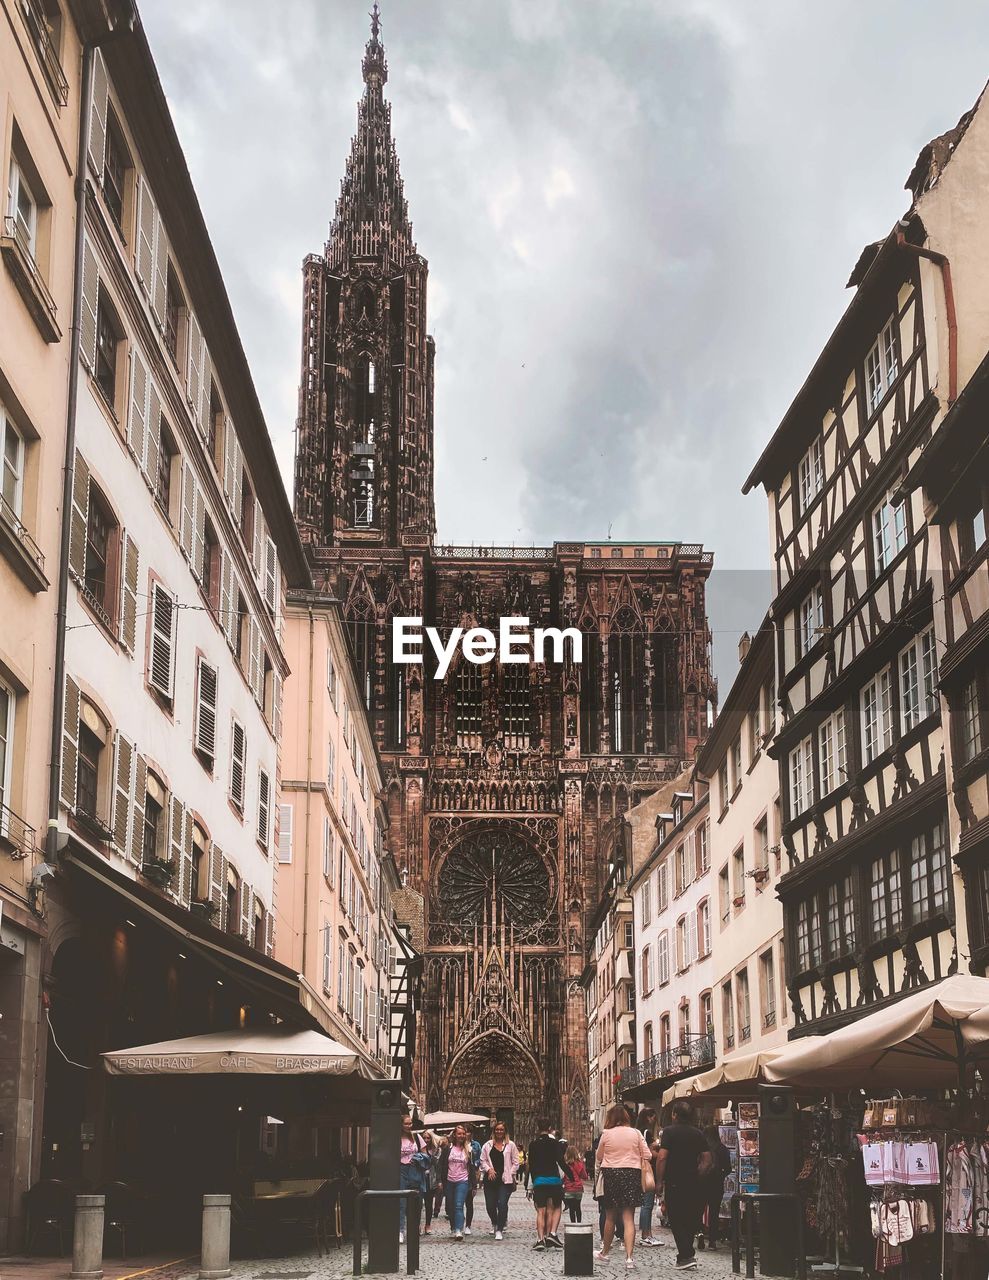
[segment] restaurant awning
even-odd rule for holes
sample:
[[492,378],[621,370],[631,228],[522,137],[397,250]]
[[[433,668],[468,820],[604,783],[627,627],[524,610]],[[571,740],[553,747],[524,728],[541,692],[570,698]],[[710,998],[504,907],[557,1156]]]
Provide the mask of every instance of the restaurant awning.
[[149,1075],[308,1075],[351,1076],[366,1080],[377,1078],[360,1055],[319,1032],[281,1026],[215,1032],[102,1053],[105,1070],[110,1074],[134,1076]]
[[888,1086],[901,1089],[957,1086],[970,1062],[989,1059],[989,979],[958,974],[917,991],[830,1034],[791,1043],[764,1066],[769,1081],[827,1088]]
[[662,1094],[662,1105],[667,1105],[680,1098],[690,1098],[702,1095],[708,1100],[745,1098],[754,1094],[759,1083],[766,1081],[765,1066],[779,1054],[779,1049],[741,1055],[727,1060],[706,1072],[679,1080]]

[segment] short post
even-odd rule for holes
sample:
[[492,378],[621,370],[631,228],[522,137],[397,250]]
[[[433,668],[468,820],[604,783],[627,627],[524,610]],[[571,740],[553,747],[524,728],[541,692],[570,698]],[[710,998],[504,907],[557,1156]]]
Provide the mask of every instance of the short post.
[[231,1275],[230,1261],[231,1207],[231,1194],[205,1194],[203,1200],[201,1262],[198,1280],[220,1280]]
[[565,1226],[564,1239],[564,1276],[590,1276],[594,1274],[593,1261],[593,1223],[570,1223]]
[[75,1198],[75,1209],[71,1280],[102,1280],[103,1275],[102,1262],[104,1226],[105,1196],[101,1194],[78,1194]]

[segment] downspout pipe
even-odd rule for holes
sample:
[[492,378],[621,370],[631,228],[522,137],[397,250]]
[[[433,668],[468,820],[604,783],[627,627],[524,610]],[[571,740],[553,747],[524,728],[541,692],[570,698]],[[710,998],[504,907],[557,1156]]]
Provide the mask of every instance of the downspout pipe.
[[948,333],[948,387],[947,406],[953,405],[957,397],[957,322],[950,264],[946,256],[936,251],[912,244],[906,238],[904,232],[904,222],[899,222],[896,228],[896,244],[900,248],[934,263],[940,268],[945,305],[945,316]]
[[127,15],[122,25],[112,27],[100,36],[83,44],[75,192],[75,240],[74,244],[72,313],[69,340],[69,359],[58,573],[55,647],[53,670],[53,696],[49,775],[48,814],[45,848],[46,860],[54,866],[57,862],[62,742],[64,723],[64,688],[71,515],[79,379],[86,196],[93,74],[97,49],[134,31],[136,11],[129,4]]
[[305,812],[305,830],[303,850],[303,887],[302,942],[300,970],[306,976],[306,969],[309,933],[310,828],[311,818],[313,741],[315,618],[311,605],[308,610],[308,681],[306,787]]

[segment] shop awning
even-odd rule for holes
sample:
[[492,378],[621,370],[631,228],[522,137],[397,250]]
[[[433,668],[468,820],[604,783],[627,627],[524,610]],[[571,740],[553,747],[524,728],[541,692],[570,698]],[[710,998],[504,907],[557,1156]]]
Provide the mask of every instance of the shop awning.
[[102,1053],[105,1070],[110,1074],[131,1076],[162,1075],[213,1075],[218,1074],[295,1076],[306,1075],[351,1076],[366,1080],[377,1078],[362,1056],[319,1032],[282,1027],[272,1027],[209,1033]]
[[765,1070],[766,1064],[778,1056],[781,1050],[775,1049],[734,1057],[701,1074],[679,1080],[662,1094],[662,1104],[665,1106],[680,1098],[690,1098],[702,1095],[712,1102],[721,1096],[732,1099],[744,1098],[753,1094],[758,1084],[766,1080]]
[[849,1087],[934,1088],[957,1085],[970,1062],[989,1059],[989,979],[968,975],[955,975],[915,992],[828,1035],[792,1042],[764,1067],[769,1081],[812,1086],[828,1089]]

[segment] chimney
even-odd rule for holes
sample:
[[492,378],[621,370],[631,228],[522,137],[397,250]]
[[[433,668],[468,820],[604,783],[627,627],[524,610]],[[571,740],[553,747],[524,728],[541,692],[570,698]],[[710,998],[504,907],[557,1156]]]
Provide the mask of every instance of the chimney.
[[747,631],[742,634],[738,644],[738,650],[739,662],[742,663],[747,655],[751,645],[751,637]]

